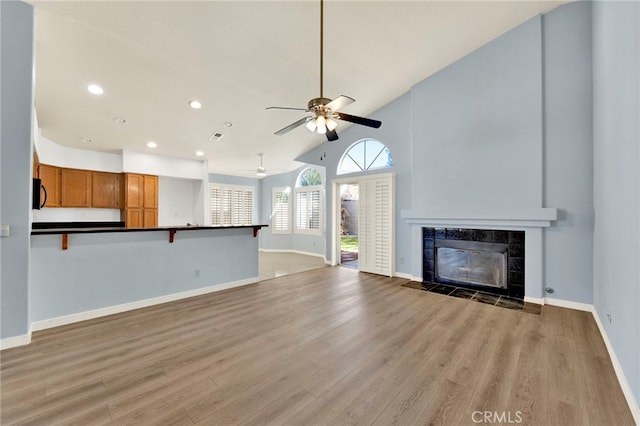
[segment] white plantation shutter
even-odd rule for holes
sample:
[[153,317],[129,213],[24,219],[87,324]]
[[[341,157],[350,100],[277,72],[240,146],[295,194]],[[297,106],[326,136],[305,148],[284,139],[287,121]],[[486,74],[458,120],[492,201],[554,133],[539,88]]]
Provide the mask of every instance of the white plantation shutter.
[[244,224],[254,224],[253,217],[253,191],[244,191],[244,201],[243,206],[244,212],[244,216],[243,220]]
[[290,190],[286,188],[273,188],[272,197],[272,206],[273,210],[272,217],[272,233],[279,234],[277,233],[285,234],[291,232],[290,217]]
[[218,187],[210,186],[210,207],[211,221],[211,225],[218,226],[222,224],[222,189]]
[[216,226],[232,226],[253,225],[253,207],[254,189],[250,187],[216,184],[210,184],[210,211],[211,225]]
[[322,220],[321,214],[322,212],[322,186],[306,186],[295,189],[296,214],[295,219],[295,232],[319,235],[323,232],[321,226]]
[[360,271],[392,276],[395,268],[395,256],[394,243],[395,239],[394,198],[394,180],[393,175],[359,181],[359,258],[358,262]]

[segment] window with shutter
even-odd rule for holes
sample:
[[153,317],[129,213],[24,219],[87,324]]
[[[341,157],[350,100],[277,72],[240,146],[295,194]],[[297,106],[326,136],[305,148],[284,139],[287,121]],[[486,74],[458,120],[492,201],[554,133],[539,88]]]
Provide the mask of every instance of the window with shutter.
[[318,235],[322,235],[322,199],[323,193],[322,180],[320,174],[316,169],[310,167],[301,171],[296,182],[296,186],[294,194],[295,207],[294,230],[295,233]]
[[295,225],[295,232],[300,233],[315,234],[320,235],[322,231],[321,226],[321,203],[322,187],[318,186],[309,187],[296,188],[295,193],[296,210]]
[[273,188],[272,197],[272,233],[277,234],[287,234],[291,233],[290,214],[290,188]]
[[212,226],[235,226],[250,225],[254,224],[253,215],[253,210],[254,188],[242,186],[227,185],[212,183],[210,186],[210,217]]

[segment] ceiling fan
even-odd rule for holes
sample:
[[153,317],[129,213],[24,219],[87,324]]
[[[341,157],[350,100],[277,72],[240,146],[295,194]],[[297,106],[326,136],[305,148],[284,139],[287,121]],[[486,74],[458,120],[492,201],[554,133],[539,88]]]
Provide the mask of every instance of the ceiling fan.
[[260,165],[256,170],[256,176],[259,177],[264,177],[267,175],[265,167],[263,165],[263,153],[259,153],[260,161]]
[[339,112],[339,110],[355,101],[355,99],[344,95],[332,100],[323,96],[323,28],[324,0],[320,0],[320,96],[309,101],[306,109],[302,108],[282,107],[266,107],[267,110],[273,109],[294,110],[305,111],[313,114],[309,116],[306,116],[287,126],[274,133],[277,135],[282,135],[304,124],[311,131],[326,135],[328,141],[333,141],[338,140],[338,135],[336,131],[337,124],[336,119],[350,122],[374,128],[379,128],[382,123],[380,121]]

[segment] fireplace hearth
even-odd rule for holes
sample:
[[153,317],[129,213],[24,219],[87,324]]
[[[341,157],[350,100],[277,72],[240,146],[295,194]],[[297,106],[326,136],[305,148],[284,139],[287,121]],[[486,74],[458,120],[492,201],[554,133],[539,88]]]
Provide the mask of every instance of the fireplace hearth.
[[524,231],[491,230],[455,228],[423,228],[423,282],[428,283],[447,284],[522,300],[524,296]]

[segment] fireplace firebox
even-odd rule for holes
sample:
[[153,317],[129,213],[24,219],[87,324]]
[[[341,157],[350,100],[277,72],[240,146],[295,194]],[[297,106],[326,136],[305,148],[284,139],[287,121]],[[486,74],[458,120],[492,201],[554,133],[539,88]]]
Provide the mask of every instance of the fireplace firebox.
[[524,299],[524,231],[487,230],[452,228],[423,228],[424,249],[423,254],[423,281],[430,283],[439,283],[474,289],[518,299]]

